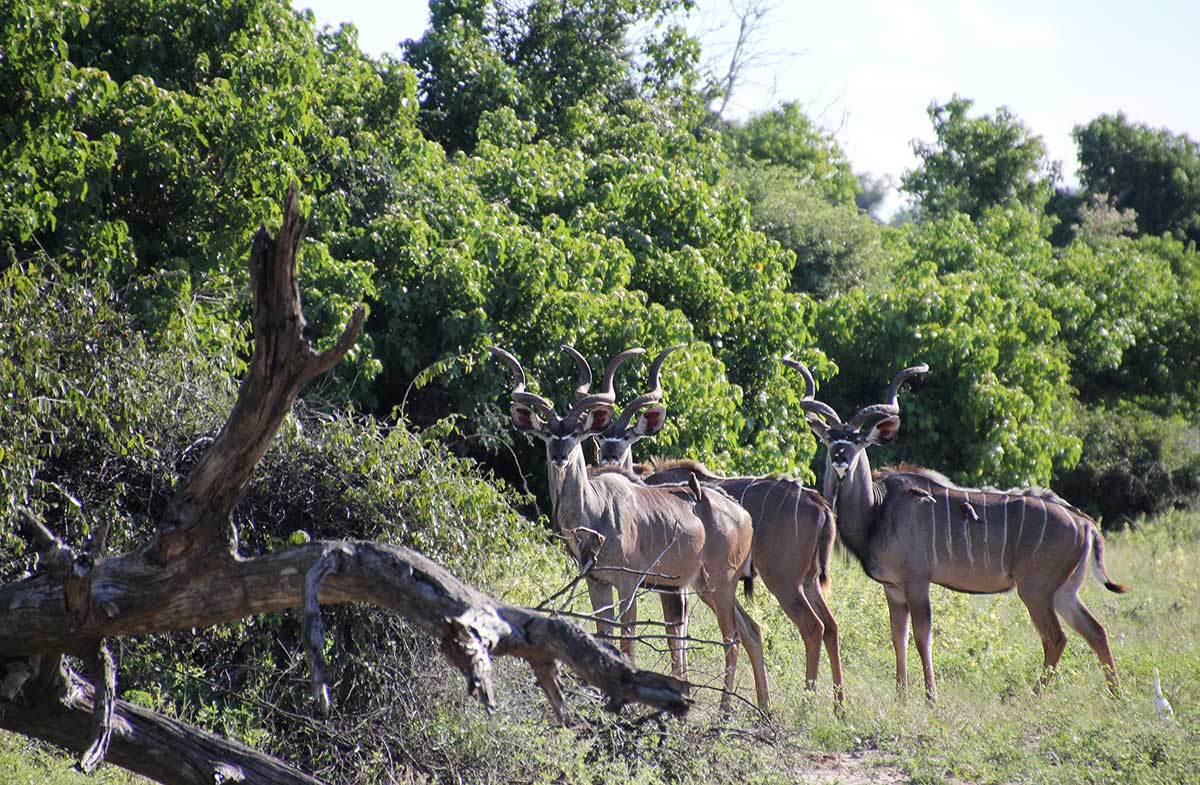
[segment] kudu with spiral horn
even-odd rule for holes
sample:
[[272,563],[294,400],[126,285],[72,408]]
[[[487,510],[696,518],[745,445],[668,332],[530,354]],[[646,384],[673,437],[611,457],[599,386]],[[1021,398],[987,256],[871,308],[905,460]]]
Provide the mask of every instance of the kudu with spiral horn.
[[[617,589],[621,610],[621,651],[633,663],[637,590],[648,582],[668,587],[690,586],[714,610],[726,647],[725,693],[720,704],[727,708],[733,688],[739,640],[745,644],[753,667],[759,706],[766,708],[769,700],[761,641],[752,631],[753,622],[737,602],[735,592],[739,570],[749,552],[753,528],[746,512],[722,492],[695,493],[685,485],[650,487],[618,471],[590,475],[585,464],[581,442],[604,430],[613,414],[612,393],[582,394],[564,417],[558,416],[549,400],[525,390],[525,373],[514,355],[491,346],[492,354],[506,363],[514,375],[510,412],[514,425],[524,433],[538,437],[545,443],[556,529],[584,570],[600,635],[610,634],[612,622],[612,587]],[[686,679],[686,658],[680,640],[671,642],[673,672]]]
[[[660,381],[661,368],[668,355],[686,345],[677,344],[664,349],[652,362],[649,372],[649,390],[639,395],[622,408],[621,412],[597,438],[600,443],[600,462],[605,465],[616,466],[633,471],[632,445],[640,439],[657,434],[664,425],[666,409],[661,403],[663,393]],[[622,357],[633,349],[615,356],[609,366],[612,373],[606,373],[604,390],[613,392],[613,377]],[[635,414],[638,419],[633,422]]]
[[[1106,630],[1090,613],[1077,595],[1089,566],[1109,590],[1122,593],[1125,589],[1109,580],[1103,559],[1103,538],[1093,520],[1052,493],[1041,489],[980,490],[955,486],[938,473],[911,466],[883,470],[873,479],[866,448],[894,440],[900,427],[898,391],[906,379],[929,370],[923,363],[896,374],[881,403],[863,407],[845,424],[831,406],[813,399],[802,401],[810,426],[827,448],[824,490],[836,509],[840,537],[871,578],[883,585],[889,608],[898,690],[907,687],[906,654],[910,614],[913,635],[922,663],[927,701],[937,700],[931,656],[932,624],[929,590],[932,583],[957,591],[981,594],[1002,592],[1015,588],[1043,642],[1044,663],[1039,690],[1051,677],[1067,641],[1058,616],[1083,636],[1099,658],[1111,692],[1119,688]],[[800,372],[811,389],[813,376],[803,364],[787,359],[787,364]]]
[[[806,647],[806,686],[815,689],[822,643],[828,653],[836,703],[840,706],[844,701],[838,625],[823,596],[829,586],[830,560],[836,535],[834,512],[818,492],[791,478],[775,476],[719,476],[693,460],[655,461],[643,480],[650,485],[684,482],[692,476],[729,494],[752,516],[754,532],[750,562],[797,629]],[[665,419],[658,373],[663,358],[677,347],[671,347],[660,354],[650,372],[650,391],[639,396],[623,409],[620,418],[606,430],[601,449],[602,463],[632,468],[631,447],[636,441],[659,432]],[[629,423],[636,412],[640,420],[632,428]],[[812,399],[815,388],[806,396]]]

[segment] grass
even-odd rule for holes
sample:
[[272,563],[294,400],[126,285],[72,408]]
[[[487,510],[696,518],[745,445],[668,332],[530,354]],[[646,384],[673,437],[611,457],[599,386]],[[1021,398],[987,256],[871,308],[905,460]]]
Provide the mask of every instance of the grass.
[[4,785],[148,785],[150,781],[127,772],[114,766],[103,765],[92,775],[85,775],[74,769],[75,759],[68,757],[54,748],[5,731],[0,731],[0,782]]
[[[978,597],[934,588],[934,662],[940,704],[930,709],[923,700],[919,659],[910,645],[908,700],[898,702],[894,686],[894,663],[883,591],[849,557],[836,560],[829,602],[839,623],[848,702],[844,718],[835,716],[825,656],[816,694],[804,691],[803,644],[775,601],[761,586],[747,608],[763,627],[773,698],[772,722],[783,742],[773,764],[791,775],[786,756],[804,750],[838,753],[869,752],[871,759],[898,767],[912,783],[1200,783],[1200,542],[1200,512],[1178,512],[1143,527],[1107,536],[1106,561],[1112,578],[1131,587],[1124,596],[1109,592],[1089,577],[1080,595],[1109,633],[1123,689],[1120,698],[1109,697],[1096,656],[1078,635],[1068,629],[1068,644],[1055,681],[1040,697],[1032,692],[1041,668],[1042,646],[1016,594]],[[692,681],[713,687],[721,685],[721,656],[716,646],[698,646],[690,655]],[[716,694],[702,690],[690,723],[713,726],[728,724],[715,714]],[[1160,672],[1163,688],[1175,710],[1174,722],[1159,720],[1154,709],[1153,668]],[[692,636],[703,639],[720,638],[710,612],[701,608],[693,613]],[[667,655],[641,644],[638,665],[668,671]],[[739,661],[738,691],[749,700],[755,693],[747,659]],[[736,712],[734,725],[749,728],[756,714],[746,706]],[[722,756],[745,756],[729,735]],[[638,605],[643,612],[657,613],[657,602],[648,597]],[[718,781],[737,781],[727,774]]]
[[[898,702],[893,685],[894,666],[882,589],[847,558],[835,562],[830,604],[840,624],[848,703],[843,718],[835,715],[825,657],[816,693],[803,689],[803,646],[793,627],[761,585],[748,609],[763,627],[773,698],[771,723],[761,723],[749,704],[740,704],[728,718],[717,715],[717,694],[702,688],[721,684],[722,659],[717,646],[697,644],[689,657],[693,680],[701,685],[696,710],[683,722],[660,723],[629,709],[618,718],[605,717],[579,685],[569,689],[571,705],[596,722],[583,732],[549,727],[544,703],[520,663],[501,662],[498,714],[489,716],[466,698],[447,706],[426,735],[467,765],[476,782],[789,783],[809,780],[814,769],[826,769],[822,782],[1001,783],[1128,783],[1132,785],[1200,783],[1200,541],[1200,512],[1171,514],[1137,530],[1108,536],[1106,558],[1113,579],[1131,586],[1128,595],[1111,594],[1089,578],[1081,595],[1109,632],[1123,689],[1120,698],[1108,697],[1096,658],[1073,631],[1056,680],[1042,696],[1032,694],[1041,664],[1041,647],[1023,606],[1014,595],[972,596],[934,589],[934,663],[941,698],[935,709],[924,705],[915,650],[910,652],[910,676],[916,675],[907,701]],[[70,770],[70,761],[15,736],[0,734],[0,783],[141,783],[105,765],[100,779],[86,779]],[[566,580],[567,558],[553,550],[536,549],[494,589],[511,601],[533,603]],[[1175,712],[1174,722],[1162,721],[1155,715],[1152,684],[1155,666]],[[691,634],[700,640],[719,638],[711,613],[696,604]],[[667,654],[639,644],[639,666],[668,671]],[[746,656],[739,663],[738,693],[750,700],[755,692]],[[371,782],[423,782],[422,777],[381,768]],[[648,596],[639,604],[644,614],[657,615],[658,601]],[[856,768],[828,770],[829,762],[856,761]]]

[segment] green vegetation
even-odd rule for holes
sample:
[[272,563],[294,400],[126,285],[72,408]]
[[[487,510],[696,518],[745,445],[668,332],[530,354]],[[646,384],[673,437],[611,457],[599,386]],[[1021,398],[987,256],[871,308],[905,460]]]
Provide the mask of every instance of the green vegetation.
[[[627,347],[689,343],[662,369],[669,423],[651,449],[740,473],[786,471],[812,481],[815,446],[798,403],[803,384],[777,361],[791,351],[815,369],[823,398],[842,411],[876,401],[895,370],[924,360],[932,371],[903,392],[903,436],[879,458],[920,462],[969,484],[1051,484],[1106,525],[1112,575],[1135,589],[1123,598],[1088,588],[1084,595],[1112,635],[1125,696],[1107,699],[1092,655],[1073,637],[1054,688],[1032,697],[1041,649],[1018,601],[939,592],[934,599],[942,704],[895,703],[883,592],[848,561],[836,565],[831,605],[841,624],[850,705],[836,718],[825,681],[815,696],[801,689],[799,638],[765,591],[750,606],[764,627],[777,708],[767,725],[748,706],[722,721],[707,690],[686,723],[605,714],[586,689],[569,687],[583,730],[548,729],[546,707],[525,670],[503,666],[495,717],[473,705],[431,644],[382,614],[340,607],[327,620],[337,713],[329,721],[312,720],[296,617],[285,613],[224,628],[119,642],[122,697],[239,738],[339,782],[797,782],[818,752],[863,752],[915,782],[1199,782],[1200,616],[1195,565],[1200,549],[1200,252],[1200,152],[1192,139],[1106,115],[1077,127],[1084,190],[1063,192],[1040,138],[1005,107],[973,117],[969,98],[931,104],[932,136],[903,185],[917,203],[908,224],[884,227],[855,206],[860,181],[836,141],[793,103],[731,125],[710,115],[696,45],[674,22],[683,0],[436,0],[429,30],[395,57],[365,57],[351,27],[325,31],[281,0],[13,0],[0,13],[0,500],[33,507],[65,541],[82,544],[100,521],[111,521],[110,553],[144,539],[175,484],[224,420],[248,353],[245,251],[256,226],[277,224],[280,195],[295,180],[311,218],[299,265],[310,334],[333,337],[358,301],[370,307],[363,338],[339,368],[306,391],[234,515],[245,550],[262,551],[304,537],[368,537],[411,545],[507,599],[536,605],[572,579],[568,559],[546,531],[543,450],[513,434],[506,418],[508,371],[487,359],[486,346],[499,343],[521,357],[534,389],[566,400],[576,368],[558,347],[569,342],[596,363]],[[4,782],[74,782],[63,763],[8,735],[0,739]],[[0,579],[11,580],[32,564],[7,524],[0,531]],[[1155,719],[1149,683],[1155,666],[1177,711],[1173,724]],[[719,682],[718,651],[700,644],[692,667],[702,685]],[[622,401],[645,383],[646,363],[630,362],[618,384]],[[694,636],[718,638],[705,611],[697,612]],[[667,655],[642,648],[642,664],[665,671]]]

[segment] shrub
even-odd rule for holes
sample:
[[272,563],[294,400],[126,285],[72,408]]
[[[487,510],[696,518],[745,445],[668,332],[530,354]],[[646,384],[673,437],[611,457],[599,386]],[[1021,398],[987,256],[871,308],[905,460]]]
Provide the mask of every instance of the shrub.
[[1056,478],[1055,487],[1067,498],[1093,515],[1102,517],[1106,528],[1116,528],[1140,515],[1153,515],[1188,505],[1200,494],[1200,429],[1179,416],[1163,417],[1131,404],[1120,403],[1111,408],[1099,407],[1084,411],[1079,422],[1079,435],[1086,447],[1079,463]]

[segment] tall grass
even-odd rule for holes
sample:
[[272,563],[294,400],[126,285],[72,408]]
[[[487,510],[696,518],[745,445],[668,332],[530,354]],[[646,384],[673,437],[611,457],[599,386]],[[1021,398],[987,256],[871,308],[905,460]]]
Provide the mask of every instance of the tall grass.
[[[940,700],[933,709],[924,702],[919,659],[910,645],[908,698],[900,702],[894,686],[894,659],[883,592],[849,556],[835,563],[830,604],[840,626],[848,703],[843,717],[835,715],[825,656],[816,693],[804,690],[804,651],[800,638],[772,596],[760,587],[747,609],[762,624],[773,696],[770,726],[753,731],[753,738],[793,752],[806,749],[834,753],[869,752],[900,769],[911,782],[1136,783],[1200,783],[1200,512],[1171,512],[1146,525],[1107,537],[1106,561],[1113,579],[1131,586],[1129,594],[1113,595],[1089,577],[1080,595],[1109,633],[1123,690],[1119,698],[1109,696],[1098,661],[1086,643],[1072,631],[1054,683],[1040,695],[1033,694],[1042,662],[1042,644],[1016,595],[978,596],[934,588],[934,664]],[[718,646],[698,645],[690,652],[691,677],[701,687],[691,725],[751,729],[758,715],[747,704],[727,720],[716,715],[717,694],[703,688],[720,686],[722,661]],[[697,602],[690,634],[699,639],[720,639],[712,615]],[[1155,715],[1153,669],[1160,672],[1164,692],[1176,710],[1172,722]],[[670,661],[660,647],[638,647],[639,665],[668,671]],[[723,737],[717,757],[743,758],[748,742],[731,743],[737,733]],[[738,693],[750,700],[754,689],[746,656],[739,663]],[[640,602],[642,611],[656,612],[657,602],[650,596]],[[781,773],[793,768],[775,755]],[[711,781],[738,781],[721,775]]]

